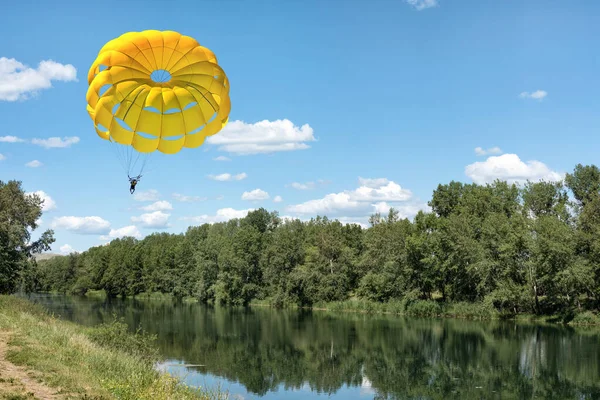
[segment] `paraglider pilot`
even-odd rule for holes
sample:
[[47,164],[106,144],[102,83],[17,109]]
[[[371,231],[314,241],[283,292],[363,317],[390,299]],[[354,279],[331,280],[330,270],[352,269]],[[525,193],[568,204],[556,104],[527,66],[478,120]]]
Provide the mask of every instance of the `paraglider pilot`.
[[132,178],[128,176],[130,183],[130,192],[132,195],[135,191],[135,187],[141,177],[141,175],[137,175],[139,176]]

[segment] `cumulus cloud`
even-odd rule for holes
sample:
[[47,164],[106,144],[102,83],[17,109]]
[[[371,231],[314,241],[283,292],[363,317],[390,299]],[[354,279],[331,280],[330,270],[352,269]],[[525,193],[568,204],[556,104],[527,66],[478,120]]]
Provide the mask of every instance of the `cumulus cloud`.
[[235,175],[233,175],[229,173],[222,173],[224,174],[214,175],[209,175],[208,177],[213,180],[220,181],[231,181],[235,180],[238,181],[247,178],[247,174],[246,173],[242,173]]
[[541,100],[546,97],[548,93],[546,91],[542,90],[538,90],[534,92],[523,92],[518,95],[522,98],[528,98],[537,100]]
[[250,211],[254,211],[254,209],[237,210],[232,208],[224,208],[217,210],[216,215],[204,215],[189,217],[185,217],[181,218],[182,220],[191,221],[198,224],[223,222],[227,221],[231,219],[240,218],[244,218]]
[[0,161],[4,160],[7,158],[2,154],[0,152]]
[[437,0],[405,0],[409,5],[413,6],[416,10],[420,11],[428,8],[435,7],[438,5]]
[[311,200],[300,204],[292,205],[287,208],[288,211],[301,214],[312,214],[333,213],[341,211],[358,210],[364,210],[372,202],[403,202],[412,198],[411,191],[404,189],[396,183],[385,178],[378,178],[374,179],[364,178],[359,178],[360,185],[357,189],[336,193],[331,193],[320,199]]
[[135,192],[133,198],[137,201],[157,201],[159,198],[159,193],[156,189],[152,189],[145,191]]
[[142,235],[138,229],[135,225],[130,225],[121,228],[115,229],[111,229],[107,235],[100,236],[100,239],[105,241],[119,238],[128,237],[133,237],[141,240]]
[[40,90],[52,88],[52,81],[61,81],[68,82],[77,80],[76,75],[76,68],[70,64],[65,65],[51,60],[45,60],[40,62],[37,68],[31,68],[13,58],[0,57],[0,100],[9,101],[25,100],[36,95]]
[[300,190],[310,190],[314,189],[319,185],[326,185],[330,183],[331,183],[331,181],[320,179],[315,182],[314,181],[304,182],[306,183],[294,182],[288,186],[290,186],[295,189]]
[[300,127],[294,125],[291,121],[286,119],[271,121],[265,120],[252,124],[248,124],[242,121],[235,121],[231,122],[217,135],[211,136],[207,138],[207,143],[217,145],[218,149],[226,152],[244,155],[308,149],[310,147],[306,142],[315,141],[312,128],[307,124]]
[[173,193],[172,196],[176,201],[183,202],[196,202],[203,201],[207,200],[207,197],[193,196],[184,195],[177,193]]
[[491,154],[501,154],[502,152],[502,150],[498,147],[493,147],[486,150],[481,147],[476,147],[474,150],[476,155],[481,156]]
[[515,154],[506,154],[499,156],[491,156],[486,161],[474,163],[466,166],[465,173],[475,183],[479,184],[490,183],[497,179],[508,181],[510,183],[523,183],[528,180],[535,181],[539,180],[556,181],[562,180],[565,175],[551,169],[543,163],[535,160],[524,162]]
[[33,168],[35,168],[39,167],[43,165],[39,160],[33,160],[25,164],[25,166]]
[[1,137],[0,138],[0,142],[8,143],[12,143],[25,142],[25,140],[17,137],[15,136],[3,136]]
[[52,224],[52,228],[59,229],[63,229],[80,234],[107,234],[110,230],[110,223],[99,216],[88,216],[84,217],[68,216],[54,218]]
[[48,194],[43,191],[39,190],[40,191],[31,192],[27,192],[26,195],[36,195],[42,199],[43,200],[42,207],[42,211],[44,212],[56,209],[57,207],[55,202]]
[[298,183],[300,182],[293,182],[291,185],[292,188],[299,190],[307,190],[314,189],[316,185],[315,184],[314,182]]
[[215,158],[212,160],[219,161],[231,161],[231,159],[227,157],[223,156],[219,156]]
[[56,137],[52,137],[45,139],[41,139],[35,138],[31,140],[31,143],[48,149],[51,148],[65,148],[77,143],[80,141],[80,137],[74,136],[72,137],[62,137],[64,138]]
[[77,253],[77,252],[71,245],[67,244],[65,244],[59,248],[59,252],[64,255],[67,255],[73,253]]
[[170,214],[159,211],[155,211],[150,213],[146,213],[139,216],[135,216],[131,217],[132,222],[138,223],[143,227],[147,228],[162,229],[166,228],[169,226],[168,222]]
[[269,198],[270,197],[268,193],[258,188],[251,191],[247,191],[242,194],[241,199],[244,200],[254,201],[261,200],[265,200]]
[[278,195],[273,198],[273,202],[278,203],[283,201],[283,198],[280,196]]
[[385,216],[389,213],[390,208],[394,208],[398,213],[398,217],[401,219],[414,217],[419,211],[431,211],[431,209],[427,203],[414,203],[395,205],[391,205],[386,202],[379,202],[372,204],[375,213],[379,213]]
[[143,210],[146,211],[159,211],[172,210],[173,208],[171,203],[167,201],[163,200],[162,201],[158,201],[149,205],[140,208]]

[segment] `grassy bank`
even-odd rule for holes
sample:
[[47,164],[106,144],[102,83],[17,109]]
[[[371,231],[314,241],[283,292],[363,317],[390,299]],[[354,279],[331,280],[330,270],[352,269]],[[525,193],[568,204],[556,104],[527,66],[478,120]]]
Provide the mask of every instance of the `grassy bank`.
[[[343,301],[324,303],[319,303],[307,308],[332,312],[354,312],[372,314],[387,314],[416,317],[449,318],[456,318],[478,320],[510,319],[543,323],[561,323],[571,325],[600,325],[600,315],[591,311],[575,312],[569,315],[544,315],[522,314],[508,314],[499,312],[490,304],[481,302],[477,303],[460,302],[454,303],[444,303],[432,300],[397,300],[384,303],[358,299],[351,299]],[[269,299],[252,301],[250,306],[272,306]],[[295,305],[286,305],[285,308],[301,308]]]
[[64,398],[73,398],[90,400],[111,399],[135,400],[152,399],[210,399],[225,398],[223,394],[206,392],[187,387],[171,376],[157,372],[153,367],[158,358],[158,353],[154,347],[153,338],[141,333],[133,334],[127,333],[125,324],[117,321],[95,328],[84,327],[50,316],[40,307],[25,300],[11,296],[0,296],[0,333],[6,349],[4,353],[5,361],[26,368],[36,380],[53,389]]
[[[580,311],[574,310],[563,315],[544,315],[503,313],[494,308],[491,303],[485,302],[470,303],[466,302],[446,303],[434,300],[421,300],[408,297],[401,300],[394,300],[387,302],[378,302],[354,298],[343,301],[323,303],[317,303],[310,307],[300,307],[294,304],[279,305],[285,308],[295,309],[302,308],[333,312],[354,312],[372,314],[387,314],[416,317],[449,318],[480,320],[493,320],[498,319],[513,320],[543,323],[557,323],[582,326],[593,326],[600,325],[600,314],[592,311]],[[136,296],[137,299],[158,300],[172,300],[173,296],[169,294],[157,293],[143,293]],[[249,306],[260,307],[271,307],[275,305],[271,298],[265,299],[254,299]],[[88,296],[105,296],[104,291],[88,291]],[[195,298],[183,298],[184,302],[198,302]]]

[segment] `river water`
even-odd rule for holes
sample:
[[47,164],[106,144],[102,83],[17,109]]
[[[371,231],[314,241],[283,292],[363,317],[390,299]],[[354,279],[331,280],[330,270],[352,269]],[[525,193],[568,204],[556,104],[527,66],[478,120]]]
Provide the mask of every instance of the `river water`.
[[62,318],[89,326],[112,320],[114,314],[125,319],[131,329],[141,326],[144,330],[158,335],[158,345],[166,360],[158,367],[180,377],[186,384],[228,390],[231,399],[445,399],[600,399],[600,328],[588,329],[509,322],[479,322],[443,319],[421,319],[351,313],[339,314],[318,311],[276,310],[264,307],[242,308],[210,307],[198,304],[155,300],[114,300],[56,295],[35,294],[31,298]]

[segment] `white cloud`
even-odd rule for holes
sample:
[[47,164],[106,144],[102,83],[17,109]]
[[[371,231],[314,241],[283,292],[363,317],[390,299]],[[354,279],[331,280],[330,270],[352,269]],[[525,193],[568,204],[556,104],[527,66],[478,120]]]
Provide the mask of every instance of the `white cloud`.
[[563,179],[563,174],[553,171],[543,163],[535,160],[524,162],[515,154],[505,154],[500,156],[491,156],[486,161],[480,162],[476,162],[465,167],[465,174],[477,184],[491,183],[496,179],[505,180],[511,183],[523,183],[527,180],[534,181],[544,179],[544,180],[557,181]]
[[0,161],[4,160],[7,158],[2,154],[0,152]]
[[317,184],[322,185],[326,185],[331,183],[331,181],[320,179],[315,182],[313,181],[306,182],[304,183],[294,182],[288,186],[290,186],[295,189],[300,190],[311,190],[317,187]]
[[159,193],[158,191],[154,189],[150,189],[150,190],[139,192],[135,192],[133,196],[134,200],[139,201],[157,201],[159,198]]
[[218,195],[216,198],[216,200],[222,200],[224,199],[224,195]]
[[207,215],[203,215],[191,217],[184,217],[180,219],[190,221],[201,224],[208,223],[224,222],[236,218],[244,218],[250,211],[254,211],[254,209],[236,210],[232,208],[225,208],[217,210],[216,215],[211,216]]
[[161,211],[155,211],[151,213],[147,213],[143,214],[138,217],[131,217],[132,222],[140,223],[142,227],[148,228],[163,229],[169,227],[168,220],[171,214],[164,213]]
[[405,0],[406,2],[412,6],[417,10],[420,11],[428,8],[435,7],[438,5],[437,0]]
[[268,193],[258,188],[248,192],[247,191],[242,194],[241,199],[244,200],[256,201],[257,200],[265,200],[269,198],[270,197]]
[[52,223],[52,227],[63,229],[80,234],[105,234],[109,232],[110,228],[110,223],[102,218],[97,216],[78,217],[74,216],[55,217]]
[[542,90],[537,90],[537,91],[529,93],[530,92],[523,92],[518,95],[522,98],[529,98],[539,100],[541,100],[546,97],[548,93],[546,91]]
[[390,212],[390,208],[394,208],[398,213],[398,218],[401,219],[407,218],[411,219],[413,217],[421,210],[426,211],[430,211],[431,209],[427,203],[416,203],[395,205],[391,205],[386,202],[380,202],[372,204],[375,213],[377,212],[385,216]]
[[130,225],[121,228],[115,229],[111,229],[107,235],[100,236],[100,239],[105,241],[114,239],[118,238],[129,237],[133,237],[141,240],[142,235],[138,229],[135,225]]
[[25,142],[25,140],[23,139],[21,139],[15,136],[3,136],[1,137],[0,138],[0,142],[10,143]]
[[283,201],[283,198],[280,196],[278,195],[274,197],[273,202],[278,203]]
[[233,175],[229,173],[222,173],[224,174],[214,175],[209,175],[208,177],[213,180],[220,181],[230,181],[234,180],[238,181],[247,178],[247,174],[246,173],[242,173],[235,175]]
[[248,124],[242,121],[235,121],[231,122],[217,135],[211,136],[207,138],[207,142],[218,146],[219,150],[243,155],[263,153],[270,153],[282,151],[288,151],[301,150],[311,148],[305,142],[315,141],[312,128],[307,124],[300,127],[295,126],[291,121],[285,119],[272,121],[265,120],[252,124]]
[[67,255],[73,253],[78,253],[71,245],[67,244],[65,244],[59,248],[60,253],[64,255]]
[[76,81],[76,68],[70,64],[64,65],[51,60],[47,60],[41,61],[36,70],[25,65],[13,58],[0,57],[0,100],[9,101],[26,100],[31,96],[36,94],[43,89],[47,89],[52,87],[52,81]]
[[167,201],[163,200],[162,201],[158,201],[149,205],[140,208],[143,210],[146,211],[159,211],[172,210],[173,208],[171,203]]
[[371,188],[377,188],[383,186],[388,185],[390,181],[386,178],[364,178],[360,177],[358,178],[360,186],[363,186]]
[[398,184],[385,178],[369,179],[359,178],[359,182],[361,186],[354,190],[337,193],[331,193],[320,199],[311,200],[300,204],[288,206],[287,210],[291,212],[303,214],[318,214],[352,210],[359,210],[367,208],[370,202],[402,202],[411,199],[412,194],[409,190],[401,188]]
[[33,160],[25,164],[25,166],[33,168],[35,168],[39,167],[43,165],[44,164],[37,160]]
[[79,137],[73,136],[75,137],[66,137],[62,138],[58,137],[52,137],[45,139],[41,139],[35,138],[31,140],[31,143],[48,149],[51,148],[65,148],[77,143],[81,140]]
[[54,200],[46,193],[45,192],[40,190],[41,191],[29,192],[25,193],[28,195],[34,195],[34,194],[41,198],[43,200],[42,207],[42,211],[44,212],[56,209],[56,204]]
[[501,154],[502,152],[502,150],[498,147],[493,147],[486,150],[481,147],[476,147],[474,150],[476,155],[481,156],[489,154]]
[[207,200],[207,197],[193,196],[184,195],[177,193],[173,193],[172,196],[175,200],[182,202],[194,202],[203,201]]
[[299,190],[307,190],[314,189],[316,185],[315,184],[314,182],[309,182],[303,183],[293,182],[291,185],[292,188]]
[[219,161],[231,161],[231,159],[227,157],[223,156],[219,156],[215,158],[212,160]]

